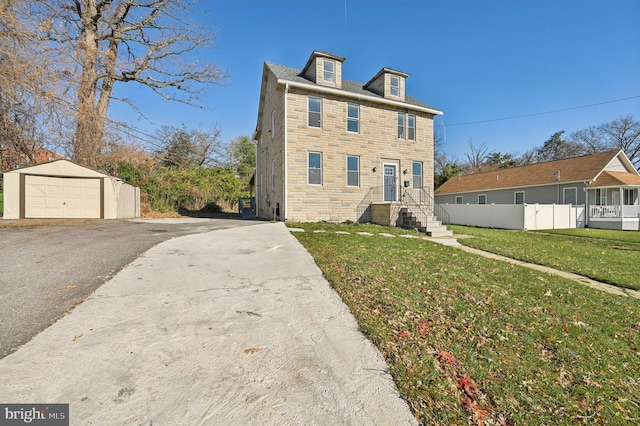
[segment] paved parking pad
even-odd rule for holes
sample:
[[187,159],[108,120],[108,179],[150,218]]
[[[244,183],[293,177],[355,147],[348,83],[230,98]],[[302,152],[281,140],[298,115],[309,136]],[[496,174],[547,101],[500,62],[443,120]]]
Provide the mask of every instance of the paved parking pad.
[[71,424],[88,425],[123,424],[328,425],[414,425],[418,423],[405,402],[399,396],[384,360],[372,344],[361,334],[350,312],[322,275],[307,251],[299,244],[282,223],[268,223],[247,227],[221,230],[177,238],[159,244],[127,266],[70,313],[0,362],[0,401],[69,403]]

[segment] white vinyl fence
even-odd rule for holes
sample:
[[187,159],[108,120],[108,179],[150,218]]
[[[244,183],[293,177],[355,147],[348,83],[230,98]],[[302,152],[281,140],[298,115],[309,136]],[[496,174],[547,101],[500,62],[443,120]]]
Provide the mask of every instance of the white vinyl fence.
[[453,224],[493,228],[523,230],[556,229],[583,228],[585,224],[585,206],[581,205],[531,204],[514,205],[496,204],[479,205],[475,204],[446,204],[441,206],[449,213],[449,224]]

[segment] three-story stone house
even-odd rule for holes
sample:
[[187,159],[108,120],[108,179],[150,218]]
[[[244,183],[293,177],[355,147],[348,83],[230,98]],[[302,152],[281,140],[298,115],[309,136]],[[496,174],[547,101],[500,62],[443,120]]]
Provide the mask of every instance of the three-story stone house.
[[254,138],[257,144],[256,189],[256,215],[263,218],[293,221],[359,221],[366,214],[371,215],[370,203],[401,204],[406,192],[432,193],[433,187],[433,118],[442,112],[407,95],[405,90],[408,74],[384,67],[366,85],[342,78],[345,58],[315,50],[302,70],[269,63],[264,63],[257,126]]

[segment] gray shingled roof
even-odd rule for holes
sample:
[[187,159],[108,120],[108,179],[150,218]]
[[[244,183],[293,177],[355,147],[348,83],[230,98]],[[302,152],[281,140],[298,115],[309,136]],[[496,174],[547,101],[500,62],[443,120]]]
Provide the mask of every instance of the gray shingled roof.
[[[300,70],[272,63],[265,62],[266,66],[280,79],[292,82],[323,87],[306,78],[301,75],[302,71]],[[364,88],[364,84],[349,80],[342,79],[342,90],[350,93],[372,97],[381,99],[382,100],[386,98]],[[427,109],[438,110],[436,108],[407,95],[406,94],[404,103]]]

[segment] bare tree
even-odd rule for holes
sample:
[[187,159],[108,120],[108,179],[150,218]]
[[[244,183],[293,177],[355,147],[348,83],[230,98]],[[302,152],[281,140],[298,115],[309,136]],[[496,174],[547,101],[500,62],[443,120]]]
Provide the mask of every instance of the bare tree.
[[569,140],[573,143],[581,146],[585,153],[590,153],[601,152],[606,150],[617,149],[622,149],[636,167],[640,166],[640,122],[635,120],[631,114],[629,114],[612,121],[593,126],[571,133]]
[[206,28],[196,23],[191,17],[197,13],[194,2],[181,0],[39,0],[34,8],[40,19],[40,36],[51,42],[60,57],[70,64],[66,71],[74,89],[77,119],[73,144],[73,158],[79,163],[89,167],[96,167],[102,149],[108,108],[113,97],[113,90],[116,83],[138,83],[152,90],[166,100],[173,100],[193,105],[198,103],[198,94],[206,83],[222,83],[226,73],[212,63],[200,63],[193,55],[197,50],[211,46],[216,36]]
[[0,168],[4,170],[26,163],[32,163],[35,157],[35,150],[42,145],[45,124],[49,122],[54,108],[52,90],[56,80],[41,41],[34,37],[33,32],[34,23],[30,18],[26,2],[11,0],[0,0]]
[[466,159],[463,165],[466,174],[470,174],[480,172],[482,171],[485,164],[488,151],[488,147],[484,142],[477,146],[473,143],[472,139],[468,139],[468,150],[465,154]]
[[618,148],[624,151],[636,168],[640,167],[640,122],[634,120],[632,115],[630,114],[607,123],[600,125],[599,129],[606,141],[607,145],[612,148]]
[[158,155],[160,164],[167,167],[179,168],[219,166],[225,162],[226,150],[219,138],[221,132],[215,127],[208,131],[197,129],[178,128],[173,126],[162,126],[157,132],[157,138],[164,141],[162,148],[157,151],[155,155]]
[[604,151],[609,149],[603,137],[601,126],[590,126],[590,127],[577,131],[571,133],[568,140],[573,143],[581,146],[586,154],[590,154]]

